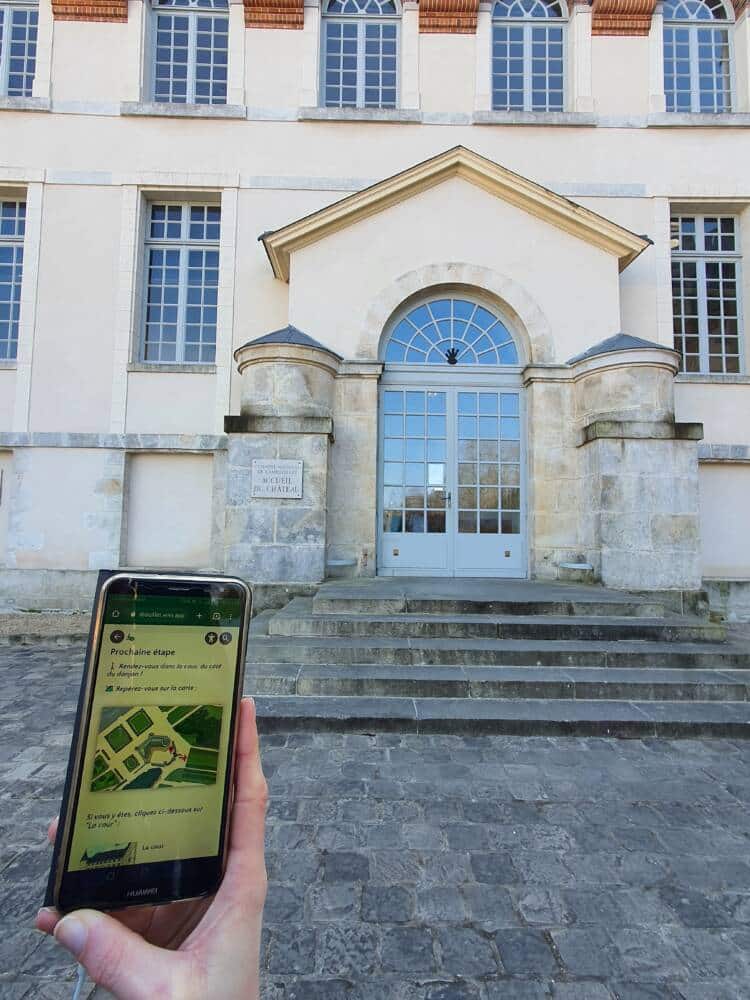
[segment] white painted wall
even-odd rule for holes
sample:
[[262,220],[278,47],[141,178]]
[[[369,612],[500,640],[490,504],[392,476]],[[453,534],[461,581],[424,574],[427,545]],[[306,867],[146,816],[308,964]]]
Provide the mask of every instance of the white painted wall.
[[132,567],[175,566],[196,568],[205,567],[210,563],[209,553],[211,522],[211,494],[212,456],[164,454],[130,454],[128,459],[127,478],[127,526],[125,563]]
[[746,579],[750,576],[750,534],[747,530],[748,508],[750,504],[750,465],[724,466],[704,463],[700,468],[701,529],[703,556],[702,570],[704,577],[713,578]]
[[128,376],[128,393],[126,427],[127,433],[157,433],[166,434],[207,433],[222,433],[223,425],[218,422],[215,411],[216,377],[210,374],[161,372],[130,372]]
[[[677,382],[675,386],[675,408],[677,421],[699,421],[704,424],[704,442],[714,444],[738,444],[750,446],[750,384],[729,384]],[[750,506],[750,493],[747,502]]]
[[5,565],[9,513],[12,501],[12,476],[13,454],[9,451],[0,451],[0,566]]
[[118,188],[51,184],[46,187],[40,256],[34,357],[31,386],[30,430],[108,431],[112,384],[112,359],[120,221],[120,194]]
[[125,99],[124,92],[127,86],[129,24],[123,23],[60,21],[55,19],[53,31],[51,93],[53,100],[64,101],[118,102]]
[[476,36],[471,34],[424,33],[419,35],[419,77],[422,110],[429,112],[456,112],[473,110],[476,85]]
[[649,113],[649,40],[647,36],[593,36],[591,49],[593,92],[595,96],[595,111],[601,115],[645,115]]

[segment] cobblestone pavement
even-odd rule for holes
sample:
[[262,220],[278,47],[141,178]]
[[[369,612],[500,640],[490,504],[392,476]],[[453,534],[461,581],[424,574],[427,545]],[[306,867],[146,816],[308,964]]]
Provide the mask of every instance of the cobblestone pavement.
[[[264,1000],[678,1000],[745,1000],[750,997],[750,742],[651,741],[290,734],[267,736],[262,743],[272,796],[268,828],[269,891],[263,957],[266,969]],[[49,853],[44,840],[44,825],[58,808],[83,647],[43,648],[0,648],[2,735],[0,766],[0,997],[70,997],[73,971],[65,955],[28,928],[44,889]]]

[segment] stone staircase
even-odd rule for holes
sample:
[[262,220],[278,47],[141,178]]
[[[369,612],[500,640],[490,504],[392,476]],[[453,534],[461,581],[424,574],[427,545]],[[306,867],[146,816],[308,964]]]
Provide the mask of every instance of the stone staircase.
[[294,598],[282,611],[261,613],[253,622],[247,656],[246,691],[255,695],[262,729],[285,729],[486,733],[542,735],[565,734],[641,737],[750,736],[750,648],[738,639],[727,639],[724,627],[705,618],[674,613],[657,600],[591,586],[489,580],[382,579],[322,584],[314,598]]

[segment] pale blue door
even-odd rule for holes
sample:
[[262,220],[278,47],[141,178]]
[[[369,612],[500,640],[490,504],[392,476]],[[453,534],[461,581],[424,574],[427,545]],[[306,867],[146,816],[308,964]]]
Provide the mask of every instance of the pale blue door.
[[382,356],[385,366],[380,390],[378,496],[378,572],[387,575],[526,576],[524,453],[523,417],[518,348],[508,326],[497,314],[478,302],[450,295],[426,300],[397,317],[384,344]]

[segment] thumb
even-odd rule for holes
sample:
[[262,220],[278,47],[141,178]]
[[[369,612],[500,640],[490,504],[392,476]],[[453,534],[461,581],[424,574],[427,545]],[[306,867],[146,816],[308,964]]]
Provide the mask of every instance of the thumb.
[[149,944],[114,918],[94,910],[78,910],[64,917],[56,926],[54,932],[55,940],[83,965],[91,979],[113,994],[119,1000],[145,1000],[158,996],[167,997],[173,995],[177,970],[175,966],[181,964],[180,957]]

